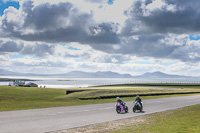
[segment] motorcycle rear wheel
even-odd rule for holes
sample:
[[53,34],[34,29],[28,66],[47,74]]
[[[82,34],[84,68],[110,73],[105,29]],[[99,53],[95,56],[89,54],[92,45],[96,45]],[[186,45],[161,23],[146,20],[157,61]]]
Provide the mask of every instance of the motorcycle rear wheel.
[[125,112],[128,113],[128,107],[126,105],[125,110]]
[[140,107],[140,112],[142,112],[143,108],[144,107]]

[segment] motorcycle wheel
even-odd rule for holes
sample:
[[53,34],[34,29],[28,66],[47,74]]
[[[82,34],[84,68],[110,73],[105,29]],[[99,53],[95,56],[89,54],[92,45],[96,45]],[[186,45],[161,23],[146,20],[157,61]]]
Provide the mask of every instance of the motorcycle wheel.
[[140,107],[140,112],[142,112],[143,108],[144,107]]
[[128,107],[126,105],[125,110],[126,114],[128,111]]
[[121,112],[121,108],[119,107],[117,107],[116,110],[117,113],[120,113]]
[[136,108],[134,106],[133,108],[133,112],[135,113],[136,112]]

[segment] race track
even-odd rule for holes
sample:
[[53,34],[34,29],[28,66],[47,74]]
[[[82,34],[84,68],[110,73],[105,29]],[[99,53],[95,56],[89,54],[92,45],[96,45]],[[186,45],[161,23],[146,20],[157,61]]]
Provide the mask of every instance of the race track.
[[71,128],[83,126],[93,124],[105,122],[120,119],[143,115],[174,109],[193,105],[200,104],[200,95],[196,95],[192,96],[185,96],[181,97],[163,98],[157,99],[143,100],[144,106],[144,113],[132,113],[133,102],[126,102],[129,108],[129,113],[125,114],[117,114],[115,110],[115,103],[96,104],[90,105],[73,106],[65,107],[61,107],[41,109],[26,110],[16,111],[12,111],[0,112],[0,133],[40,133],[53,131]]

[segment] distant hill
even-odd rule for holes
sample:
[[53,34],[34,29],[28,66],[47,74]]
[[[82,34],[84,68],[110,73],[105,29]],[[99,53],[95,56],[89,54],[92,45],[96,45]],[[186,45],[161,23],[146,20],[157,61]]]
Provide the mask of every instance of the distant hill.
[[99,77],[106,78],[131,78],[133,77],[129,74],[121,74],[114,72],[109,71],[101,72],[100,71],[96,72],[88,72],[76,71],[72,71],[67,73],[59,74],[41,74],[25,73],[18,73],[5,70],[1,69],[0,70],[0,76],[59,76],[74,77],[78,77],[82,78],[85,77],[90,78],[94,77],[99,78],[97,77],[101,78]]
[[72,71],[67,73],[57,74],[43,74],[25,73],[18,73],[10,71],[4,70],[5,69],[0,69],[0,76],[57,76],[72,77],[89,78],[196,78],[198,77],[187,76],[175,75],[171,75],[163,73],[159,71],[153,72],[148,72],[144,74],[136,76],[133,76],[129,74],[121,74],[114,72],[110,71],[106,71],[102,72],[101,71],[95,72],[90,72],[76,71]]
[[0,76],[17,76],[21,75],[23,74],[19,73],[9,71],[2,69],[0,69]]
[[163,73],[159,71],[155,71],[157,72],[151,72],[153,73],[148,72],[144,74],[136,76],[132,76],[135,78],[195,78],[197,77],[187,76],[175,75],[171,75]]
[[94,73],[95,76],[100,77],[109,77],[107,78],[111,77],[122,78],[131,78],[133,77],[129,74],[121,74],[114,72],[109,71],[103,72],[99,72],[101,71]]
[[96,72],[88,72],[76,71],[72,71],[67,73],[62,74],[58,74],[55,76],[59,76],[74,77],[95,77],[110,78],[131,78],[133,77],[129,74],[121,74],[114,72],[109,71],[101,72],[100,71]]

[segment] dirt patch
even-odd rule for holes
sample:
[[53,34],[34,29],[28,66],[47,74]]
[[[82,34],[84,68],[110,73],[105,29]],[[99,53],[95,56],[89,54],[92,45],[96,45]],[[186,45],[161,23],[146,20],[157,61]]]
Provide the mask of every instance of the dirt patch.
[[124,119],[118,120],[102,123],[91,125],[75,128],[63,130],[51,132],[49,133],[84,133],[82,132],[87,133],[101,133],[110,132],[126,128],[130,126],[131,126],[144,123],[146,122],[146,117],[144,116],[137,116],[139,117],[135,117]]

